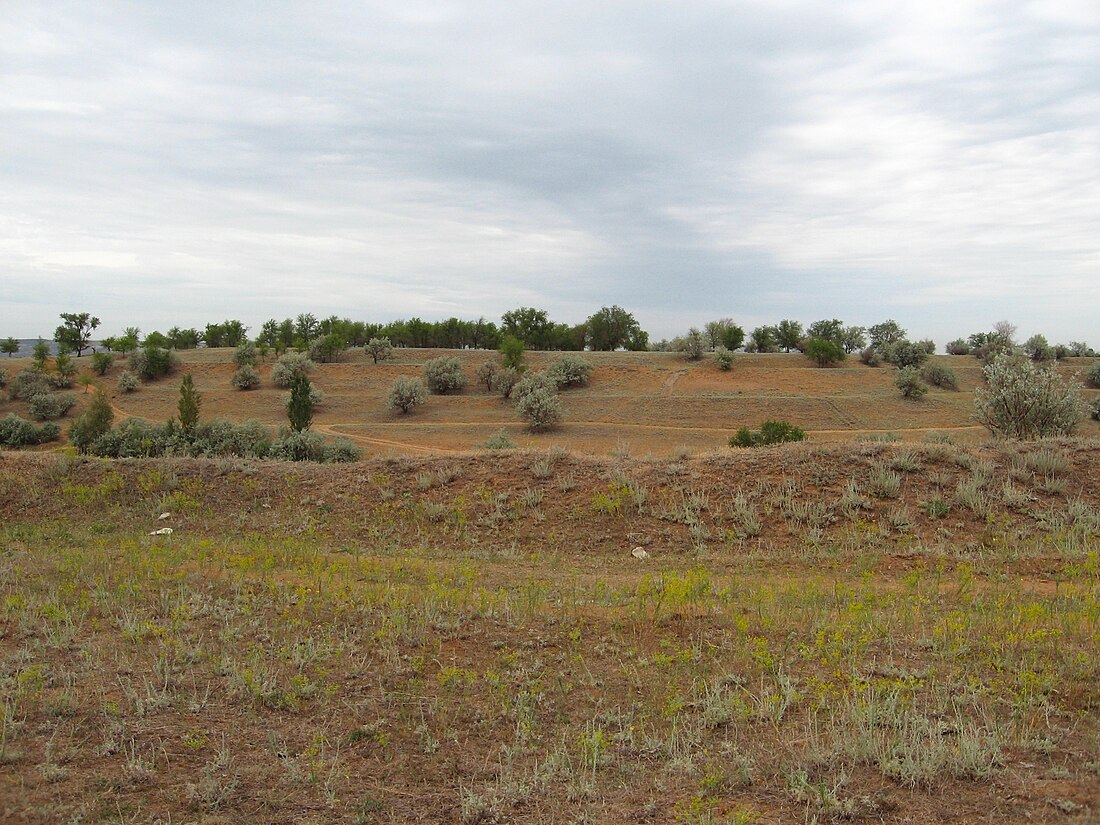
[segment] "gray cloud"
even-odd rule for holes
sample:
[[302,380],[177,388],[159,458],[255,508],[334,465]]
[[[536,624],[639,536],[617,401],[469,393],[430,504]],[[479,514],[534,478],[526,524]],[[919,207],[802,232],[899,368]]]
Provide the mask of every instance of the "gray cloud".
[[605,302],[627,306],[659,337],[724,314],[746,323],[836,315],[858,324],[895,316],[916,333],[946,339],[1010,316],[1022,329],[1066,339],[1096,337],[1093,308],[1100,293],[1100,11],[1091,0],[937,4],[692,2],[677,3],[480,3],[262,4],[7,3],[0,11],[0,142],[0,335],[49,335],[60,312],[88,308],[110,327],[192,325],[232,315],[252,324],[302,311],[384,319],[401,315],[491,317],[522,303],[543,306],[563,320],[578,321]]

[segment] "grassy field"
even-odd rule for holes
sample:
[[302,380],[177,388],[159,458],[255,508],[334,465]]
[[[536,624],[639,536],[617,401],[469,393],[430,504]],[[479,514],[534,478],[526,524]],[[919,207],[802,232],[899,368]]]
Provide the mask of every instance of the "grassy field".
[[[1093,822],[1100,802],[1100,441],[1081,439],[1023,445],[983,443],[825,443],[646,460],[627,454],[663,451],[649,436],[608,457],[611,428],[588,437],[599,456],[555,449],[378,458],[343,467],[195,460],[105,461],[38,453],[0,454],[0,822],[489,823]],[[705,424],[707,404],[728,405],[753,376],[746,357],[729,379],[698,368],[650,357],[596,373],[592,388],[567,395],[571,419],[597,418],[597,389],[639,397],[641,385],[672,388],[652,403],[682,410],[682,425]],[[861,370],[807,371],[781,356],[782,377],[757,375],[761,398],[808,381],[851,395],[889,394]],[[335,427],[396,434],[377,404],[364,404],[356,423],[333,375],[342,369],[365,381],[350,365],[321,373]],[[194,364],[208,412],[230,413],[240,394],[214,392],[225,366]],[[965,420],[963,392],[920,414],[904,423],[940,427]],[[133,399],[155,418],[170,415],[175,387],[146,386]],[[446,401],[466,411],[499,403],[473,394]],[[607,403],[599,418],[628,417],[626,400]],[[481,437],[465,431],[443,440],[453,450]],[[247,394],[250,415],[277,399]]]
[[[976,442],[987,437],[973,419],[973,391],[982,381],[980,361],[968,356],[933,356],[933,360],[956,371],[960,391],[932,390],[922,401],[906,401],[894,385],[895,368],[868,368],[853,358],[838,368],[818,369],[800,354],[737,355],[731,372],[721,372],[710,358],[693,363],[674,353],[584,353],[595,367],[589,386],[564,391],[565,423],[554,432],[530,435],[510,403],[474,385],[476,367],[497,355],[485,351],[398,350],[394,360],[376,366],[361,350],[348,352],[339,363],[319,365],[310,378],[327,396],[315,413],[315,430],[349,437],[370,455],[399,455],[414,452],[441,453],[479,449],[489,437],[502,429],[520,446],[547,448],[556,446],[576,452],[607,456],[612,451],[640,456],[675,456],[689,449],[695,453],[724,449],[730,435],[742,426],[756,427],[767,418],[785,419],[805,429],[813,441],[844,441],[893,433],[905,441],[921,441],[931,432],[946,432],[959,442]],[[160,422],[175,415],[181,372],[191,372],[203,399],[203,415],[239,421],[252,418],[274,425],[286,422],[283,404],[286,392],[270,382],[271,360],[260,366],[262,387],[245,393],[231,387],[232,349],[183,351],[181,371],[130,394],[119,394],[115,384],[126,363],[121,359],[101,381],[116,407],[116,423],[129,414]],[[386,409],[385,396],[397,375],[419,376],[425,360],[444,354],[458,356],[471,383],[459,394],[431,397],[428,404],[407,416]],[[1066,377],[1087,369],[1094,359],[1077,358],[1064,361],[1058,368]],[[550,353],[527,353],[527,362],[532,369],[544,368],[560,356]],[[1100,423],[1086,420],[1081,427],[1082,435],[1100,437]],[[29,359],[2,359],[10,374],[30,364]],[[0,414],[10,410],[26,417],[25,405],[2,400]]]

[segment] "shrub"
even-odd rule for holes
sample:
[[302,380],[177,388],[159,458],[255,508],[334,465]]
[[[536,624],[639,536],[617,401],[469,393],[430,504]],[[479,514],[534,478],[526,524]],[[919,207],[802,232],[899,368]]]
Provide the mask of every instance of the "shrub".
[[261,384],[261,378],[259,373],[253,365],[245,364],[237,369],[234,373],[231,379],[231,385],[240,390],[248,390],[257,387]]
[[258,353],[256,345],[249,341],[244,341],[235,349],[234,356],[234,362],[238,367],[251,366],[255,366],[258,357]]
[[979,421],[994,434],[1017,439],[1031,439],[1068,434],[1081,418],[1083,405],[1080,386],[1077,382],[1064,380],[1051,367],[1038,365],[1029,358],[1001,353],[995,355],[983,370],[988,387],[977,389],[975,400]]
[[971,348],[969,344],[965,339],[960,338],[948,343],[945,348],[946,352],[951,355],[967,355],[971,353]]
[[40,371],[32,369],[26,369],[16,374],[8,388],[10,399],[15,400],[31,401],[36,396],[50,393],[52,385],[47,375]]
[[475,375],[476,381],[484,386],[487,392],[493,392],[493,380],[495,376],[502,368],[498,362],[494,361],[486,361],[477,368]]
[[525,346],[524,342],[515,336],[507,333],[502,339],[498,350],[502,357],[505,366],[514,369],[518,371],[522,369]]
[[864,364],[871,367],[879,367],[882,363],[882,358],[878,351],[874,347],[869,347],[862,350],[859,355],[860,361]]
[[953,370],[936,363],[927,363],[921,371],[921,377],[931,385],[945,389],[954,390],[958,390],[957,377]]
[[498,450],[513,449],[518,445],[511,439],[503,429],[501,429],[488,438],[484,443],[485,448],[491,450]]
[[564,356],[551,365],[547,371],[548,375],[558,388],[562,388],[586,384],[594,367],[588,360],[576,355],[569,354]]
[[124,393],[129,393],[135,391],[138,387],[140,382],[135,374],[129,371],[125,371],[119,376],[118,386],[119,390]]
[[154,346],[148,346],[136,351],[129,358],[129,369],[137,375],[148,380],[155,380],[172,372],[180,363],[178,355],[173,351]]
[[91,362],[91,369],[97,374],[101,376],[105,375],[113,364],[114,357],[112,353],[104,352],[97,352],[92,355]]
[[338,333],[331,333],[324,336],[316,338],[309,343],[308,353],[311,360],[320,363],[336,362],[342,353],[348,348],[344,339]]
[[1045,337],[1040,334],[1035,334],[1024,343],[1023,348],[1024,353],[1034,361],[1047,361],[1054,360],[1055,355],[1053,349]]
[[549,429],[559,423],[563,416],[563,411],[560,399],[555,391],[551,388],[544,385],[532,388],[516,400],[516,407],[518,412],[528,423],[530,429],[536,431]]
[[466,377],[462,370],[460,361],[455,356],[443,356],[428,360],[423,367],[425,384],[432,393],[442,394],[452,390],[461,390],[466,384]]
[[385,337],[380,338],[376,337],[370,339],[364,347],[365,352],[371,356],[375,364],[392,357],[394,349],[389,338]]
[[322,452],[321,462],[326,464],[337,463],[350,463],[362,459],[362,450],[348,439],[339,437],[326,442]]
[[909,367],[918,367],[925,362],[930,354],[925,343],[916,343],[903,339],[893,343],[883,349],[883,356],[886,361],[900,368]]
[[311,385],[304,374],[298,374],[292,379],[290,396],[286,403],[286,411],[292,430],[300,432],[309,428],[312,422],[313,402],[311,398]]
[[59,389],[67,389],[71,387],[73,383],[73,379],[77,373],[78,369],[71,356],[66,353],[59,352],[56,357],[55,363],[56,373],[52,380],[55,387]]
[[69,442],[75,446],[81,453],[86,453],[97,439],[110,431],[113,418],[113,412],[108,399],[103,390],[98,390],[95,394],[86,411],[75,420],[71,426],[68,434]]
[[704,338],[697,328],[691,327],[687,334],[682,340],[681,346],[685,356],[689,360],[699,360],[702,358],[705,348]]
[[715,361],[718,368],[723,371],[729,371],[732,367],[734,359],[733,353],[722,345],[715,350]]
[[277,387],[290,387],[295,377],[299,375],[307,375],[314,369],[315,363],[304,353],[289,352],[281,356],[272,368],[272,380]]
[[57,419],[68,413],[77,402],[75,395],[68,393],[60,393],[56,394],[43,394],[37,395],[30,401],[29,408],[32,417],[40,421]]
[[32,446],[57,439],[60,434],[60,429],[56,424],[49,422],[40,426],[36,426],[31,422],[21,418],[13,413],[10,413],[0,421],[0,445],[10,447]]
[[194,386],[191,373],[185,374],[181,383],[177,408],[179,420],[183,430],[190,432],[198,424],[202,400],[200,395]]
[[357,461],[362,457],[362,451],[347,439],[339,438],[329,442],[318,433],[307,430],[297,431],[284,429],[270,446],[269,457],[280,460],[295,461],[308,461],[326,463],[343,463]]
[[810,338],[806,343],[804,352],[807,358],[813,361],[820,367],[825,367],[838,363],[847,357],[843,347],[831,340],[823,338]]
[[1100,360],[1091,366],[1085,373],[1085,380],[1092,388],[1100,388]]
[[529,393],[539,390],[545,390],[552,393],[556,392],[556,383],[543,372],[526,373],[516,382],[512,388],[510,396],[517,403]]
[[0,388],[4,388],[7,383],[7,374],[4,369],[0,369]]
[[505,398],[509,398],[512,394],[515,386],[520,380],[520,373],[514,367],[505,367],[496,371],[492,379],[492,391],[499,393]]
[[743,427],[728,441],[731,447],[755,447],[768,446],[788,442],[802,441],[806,438],[805,431],[785,421],[768,420],[762,423],[760,430],[752,431]]
[[392,386],[387,399],[387,406],[391,409],[399,411],[405,414],[417,406],[426,403],[428,395],[426,387],[420,379],[412,378],[405,376],[399,376]]
[[1100,396],[1093,399],[1089,407],[1089,412],[1092,419],[1100,421]]
[[898,370],[894,382],[904,397],[915,400],[922,398],[928,392],[928,387],[921,379],[919,370],[914,366],[907,366]]

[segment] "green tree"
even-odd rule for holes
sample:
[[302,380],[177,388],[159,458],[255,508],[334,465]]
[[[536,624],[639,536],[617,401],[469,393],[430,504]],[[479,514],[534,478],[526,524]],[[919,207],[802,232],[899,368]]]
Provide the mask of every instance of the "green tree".
[[180,396],[178,402],[178,414],[180,423],[184,432],[192,432],[198,422],[202,398],[194,386],[191,374],[187,373],[183,378],[180,388]]
[[298,372],[293,377],[290,384],[290,396],[287,406],[287,413],[291,428],[298,433],[309,429],[312,422],[313,404],[310,394],[311,384],[304,373]]
[[514,336],[523,342],[527,348],[539,350],[552,348],[555,329],[555,325],[549,320],[548,314],[544,311],[529,307],[521,307],[504,313],[502,317],[501,330],[503,334]]
[[50,353],[49,345],[40,338],[33,348],[32,352],[32,356],[34,364],[34,369],[40,372],[44,372]]
[[20,342],[13,337],[9,337],[0,342],[0,352],[6,353],[9,358],[14,354],[18,353],[20,348]]
[[365,350],[372,358],[375,364],[392,357],[394,349],[389,338],[385,337],[372,337],[365,346]]
[[587,345],[594,351],[613,351],[626,346],[640,330],[640,326],[632,314],[616,305],[609,307],[603,307],[586,320],[587,335]]
[[525,348],[524,341],[507,332],[501,339],[499,350],[505,366],[510,367],[520,372],[523,368],[523,359]]
[[113,420],[113,411],[106,395],[102,389],[98,389],[85,412],[74,421],[70,428],[68,436],[70,442],[82,453],[86,453],[96,439],[110,431]]
[[91,334],[100,324],[100,320],[86,312],[82,313],[60,313],[63,323],[55,329],[54,339],[61,349],[73,352],[79,357],[89,346]]
[[789,319],[784,319],[775,327],[776,333],[776,344],[786,352],[790,352],[794,349],[798,348],[803,337],[803,327],[801,323],[797,321]]
[[805,355],[820,367],[824,367],[838,363],[847,357],[842,346],[829,339],[813,337],[809,339],[806,344]]
[[870,346],[878,351],[882,351],[888,346],[904,339],[907,333],[895,320],[888,320],[869,327],[867,331],[870,341]]

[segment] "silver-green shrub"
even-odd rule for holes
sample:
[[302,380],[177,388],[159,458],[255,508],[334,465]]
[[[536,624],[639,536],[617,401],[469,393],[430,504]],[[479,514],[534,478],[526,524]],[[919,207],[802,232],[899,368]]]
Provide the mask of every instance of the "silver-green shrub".
[[1050,365],[1041,365],[1025,356],[1001,353],[994,355],[983,371],[988,387],[976,389],[975,405],[979,421],[995,435],[1027,440],[1068,434],[1081,419],[1084,407],[1080,383],[1062,379]]

